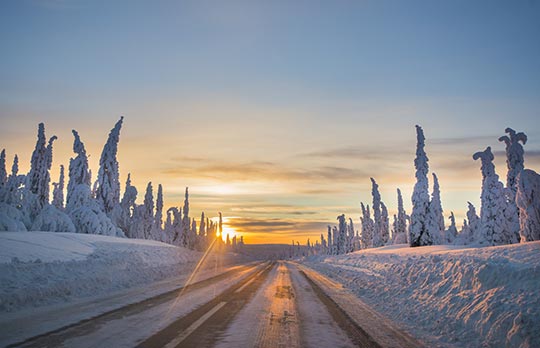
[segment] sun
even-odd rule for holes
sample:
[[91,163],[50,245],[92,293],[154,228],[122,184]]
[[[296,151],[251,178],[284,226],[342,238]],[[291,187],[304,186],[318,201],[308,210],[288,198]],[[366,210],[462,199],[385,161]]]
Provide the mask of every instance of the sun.
[[[230,239],[232,239],[236,235],[238,239],[240,235],[238,231],[229,224],[230,221],[228,217],[223,217],[223,229],[221,237],[222,240],[225,241],[228,233]],[[215,217],[214,221],[218,224],[219,219]],[[219,237],[219,232],[216,232]]]

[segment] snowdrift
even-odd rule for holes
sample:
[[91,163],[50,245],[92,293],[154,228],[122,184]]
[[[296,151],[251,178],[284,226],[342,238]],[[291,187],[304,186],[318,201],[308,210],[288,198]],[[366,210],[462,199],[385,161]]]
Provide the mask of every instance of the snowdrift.
[[50,232],[0,232],[0,313],[15,311],[25,308],[66,302],[78,298],[90,296],[102,296],[114,291],[146,284],[191,271],[194,263],[200,258],[201,253],[155,241],[120,238],[98,235]]
[[522,244],[480,248],[467,248],[456,246],[435,246],[411,248],[406,245],[391,246],[365,250],[341,256],[314,256],[305,260],[306,264],[343,284],[375,309],[390,317],[417,337],[425,340],[429,346],[452,347],[540,347],[540,333],[537,326],[540,321],[540,241]]

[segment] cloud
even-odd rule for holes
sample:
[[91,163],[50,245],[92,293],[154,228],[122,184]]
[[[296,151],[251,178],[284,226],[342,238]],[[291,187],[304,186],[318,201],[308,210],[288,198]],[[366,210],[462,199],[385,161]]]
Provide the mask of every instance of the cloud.
[[451,145],[474,144],[479,144],[483,145],[497,140],[500,137],[496,135],[485,135],[483,136],[469,136],[457,137],[435,138],[428,139],[425,141],[429,144],[438,145]]
[[319,234],[325,231],[328,224],[326,221],[304,221],[289,219],[280,219],[276,218],[270,219],[255,218],[235,217],[227,218],[227,225],[241,233],[258,234],[272,234],[272,235],[301,233],[312,234]]
[[162,170],[163,174],[174,176],[192,176],[216,179],[224,181],[283,181],[318,182],[328,180],[351,181],[356,181],[363,177],[369,176],[367,172],[358,168],[349,168],[341,166],[307,166],[304,168],[292,168],[285,165],[279,165],[273,162],[255,161],[250,162],[236,163],[232,162],[222,163],[218,162],[207,165],[191,165],[181,162],[174,166],[170,166]]
[[[375,148],[366,146],[350,146],[346,147],[343,147],[300,154],[296,157],[314,158],[339,159],[374,160],[376,160],[398,157],[408,152],[402,150],[392,149],[379,146]],[[414,149],[414,145],[411,145],[411,149]]]

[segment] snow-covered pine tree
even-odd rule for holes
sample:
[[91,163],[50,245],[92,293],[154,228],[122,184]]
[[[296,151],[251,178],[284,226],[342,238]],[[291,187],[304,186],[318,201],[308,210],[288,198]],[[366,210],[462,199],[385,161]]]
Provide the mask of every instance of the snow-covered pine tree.
[[68,188],[67,193],[66,211],[70,217],[78,233],[82,233],[99,234],[113,236],[124,236],[124,233],[114,225],[110,219],[101,209],[98,203],[92,198],[90,188],[90,173],[88,169],[88,158],[84,146],[77,132],[73,129],[74,140],[73,151],[78,155],[74,158],[70,159]]
[[182,225],[182,214],[181,209],[180,209],[176,207],[172,207],[168,209],[168,213],[172,213],[172,230],[171,228],[172,235],[170,236],[171,240],[171,244],[181,245]]
[[191,223],[191,227],[188,239],[188,247],[193,250],[195,250],[197,246],[197,224],[195,218],[193,218]]
[[349,223],[348,225],[349,229],[349,233],[347,241],[347,252],[354,252],[355,250],[354,245],[355,231],[354,224],[352,218],[349,218]]
[[368,248],[373,248],[373,239],[375,224],[371,216],[370,209],[369,205],[365,206],[361,202],[362,214],[362,219],[361,217],[362,225],[362,233],[361,240],[363,249]]
[[445,244],[450,244],[454,243],[458,233],[456,225],[455,217],[453,212],[452,211],[449,217],[450,222],[450,226],[446,229],[444,237],[445,237]]
[[435,173],[432,173],[433,177],[433,190],[431,200],[429,204],[427,219],[426,224],[427,228],[432,236],[433,244],[439,244],[443,243],[443,236],[445,228],[443,212],[440,195],[440,188],[438,179]]
[[[185,196],[184,205],[182,210],[183,216],[182,223],[181,244],[179,245],[186,247],[187,247],[188,243],[189,233],[191,229],[191,223],[189,215],[189,196],[188,187],[186,187],[185,192]],[[221,214],[220,216],[220,225],[221,223]]]
[[333,242],[332,251],[332,255],[338,255],[339,253],[339,243],[340,241],[338,228],[335,226],[333,226],[332,229],[332,238]]
[[383,245],[382,237],[381,218],[381,198],[380,194],[378,190],[378,185],[374,179],[370,178],[372,185],[372,191],[373,203],[372,207],[374,219],[373,242],[373,247],[379,247]]
[[2,189],[7,183],[7,177],[6,162],[5,157],[6,159],[5,149],[3,149],[0,154],[0,189]]
[[332,234],[331,226],[329,225],[327,226],[327,230],[328,248],[327,253],[330,254],[332,254],[332,247],[333,243]]
[[156,239],[156,237],[153,233],[153,228],[155,224],[154,219],[154,208],[153,191],[152,182],[148,182],[146,190],[144,200],[144,239]]
[[164,240],[162,240],[166,243],[171,243],[171,239],[170,236],[174,234],[172,229],[173,223],[173,217],[172,213],[169,208],[169,210],[167,210],[165,214],[166,216],[163,229]]
[[88,191],[90,191],[90,185],[91,175],[88,166],[88,159],[84,145],[80,139],[80,137],[77,131],[73,130],[74,140],[73,151],[78,155],[74,158],[70,159],[69,172],[69,181],[67,186],[66,207],[67,208],[71,209],[75,207],[77,197],[74,196],[76,192],[76,186],[83,185],[88,187]]
[[0,188],[0,231],[27,231],[31,226],[31,222],[26,210],[16,208],[21,206],[22,200],[22,190],[21,188],[25,180],[25,175],[18,175],[18,156],[15,155],[12,167],[11,175],[7,178],[7,182],[1,190]]
[[411,247],[429,245],[433,245],[433,237],[428,229],[426,225],[429,206],[428,180],[427,175],[429,170],[428,159],[424,149],[425,145],[425,138],[423,130],[420,126],[416,125],[417,139],[416,157],[414,161],[416,172],[416,181],[413,192],[412,199],[412,212],[410,217],[409,242]]
[[505,195],[503,184],[499,181],[499,177],[495,172],[495,168],[493,163],[494,157],[489,146],[484,151],[476,152],[473,156],[473,160],[481,159],[481,169],[483,178],[482,182],[481,205],[481,211],[480,215],[481,223],[481,227],[474,240],[480,244],[496,245],[516,243],[517,239],[515,233],[506,217],[505,212],[508,204]]
[[381,224],[380,229],[381,233],[380,233],[382,240],[383,245],[387,245],[390,237],[389,234],[390,223],[389,221],[388,210],[385,204],[381,200]]
[[163,189],[161,184],[159,184],[158,189],[156,201],[156,209],[154,217],[154,230],[155,228],[154,235],[161,241],[165,241],[165,236],[163,236],[163,204],[164,206],[163,197]]
[[516,197],[516,202],[519,209],[520,231],[520,236],[521,242],[540,240],[540,175],[532,170],[525,169],[517,176],[516,184],[517,188]]
[[463,245],[467,245],[473,243],[475,238],[479,232],[477,231],[480,229],[481,225],[480,217],[477,215],[476,210],[474,206],[471,202],[467,202],[468,204],[468,209],[466,215],[468,219],[464,219],[464,223],[461,230],[458,234],[456,240],[455,238],[454,244]]
[[[22,191],[21,187],[26,180],[24,175],[18,175],[19,168],[18,163],[18,157],[19,156],[15,155],[13,161],[11,169],[11,173],[7,179],[7,182],[1,198],[2,202],[15,206],[21,205],[22,201]],[[29,219],[24,225],[30,225],[30,220]],[[26,212],[21,211],[22,214]]]
[[398,212],[396,222],[395,230],[395,234],[393,237],[393,244],[402,244],[407,243],[407,215],[404,209],[403,200],[401,192],[399,188],[397,190],[398,208]]
[[123,196],[121,201],[119,205],[114,208],[113,213],[113,220],[116,226],[122,230],[128,238],[136,238],[138,237],[131,232],[135,229],[131,228],[132,224],[132,216],[136,206],[135,202],[138,194],[137,189],[131,185],[131,178],[130,173],[128,173]]
[[123,117],[121,117],[109,134],[108,139],[103,149],[100,159],[100,166],[94,192],[97,201],[108,216],[111,216],[115,207],[119,205],[120,197],[119,165],[117,159],[117,152],[120,132],[123,120]]
[[64,209],[64,186],[65,182],[64,167],[63,165],[60,165],[60,173],[58,183],[53,183],[53,196],[52,205],[54,205],[57,209],[62,210]]
[[507,176],[507,182],[506,187],[512,191],[512,195],[510,198],[513,202],[517,189],[516,178],[524,168],[524,152],[522,144],[525,145],[527,141],[527,136],[522,132],[517,133],[512,128],[506,128],[505,131],[509,136],[501,136],[499,139],[500,142],[504,142],[506,145],[506,153],[507,159],[506,161],[508,169]]
[[58,138],[55,136],[51,137],[46,145],[46,143],[44,123],[40,123],[38,126],[38,137],[35,148],[32,154],[31,161],[31,167],[27,176],[26,191],[36,196],[35,199],[28,197],[26,203],[30,204],[25,208],[30,209],[30,215],[34,219],[49,201],[49,193],[50,175],[49,171],[52,163],[52,148],[53,142]]
[[346,224],[345,216],[346,215],[342,214],[337,217],[337,219],[339,223],[338,234],[337,253],[340,254],[345,254],[346,252],[347,227]]

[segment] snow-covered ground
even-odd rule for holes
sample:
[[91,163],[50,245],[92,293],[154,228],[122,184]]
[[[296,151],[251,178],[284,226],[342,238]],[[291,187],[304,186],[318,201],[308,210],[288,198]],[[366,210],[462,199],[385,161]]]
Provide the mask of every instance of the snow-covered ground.
[[38,232],[0,232],[0,312],[12,312],[26,308],[66,302],[72,300],[89,296],[97,296],[132,287],[147,284],[187,272],[200,257],[200,253],[154,241],[120,238],[97,235],[68,233]]
[[0,325],[5,329],[0,336],[0,346],[53,330],[150,297],[175,289],[186,284],[206,279],[236,268],[234,264],[244,261],[237,255],[211,252],[193,277],[192,272],[203,253],[154,241],[112,237],[99,235],[47,232],[0,232]]
[[391,318],[413,335],[425,341],[428,346],[453,347],[540,347],[540,332],[537,327],[540,319],[540,241],[522,244],[480,248],[468,248],[453,246],[436,246],[409,248],[406,244],[365,250],[341,256],[314,256],[305,260],[304,264],[340,282],[378,311]]

